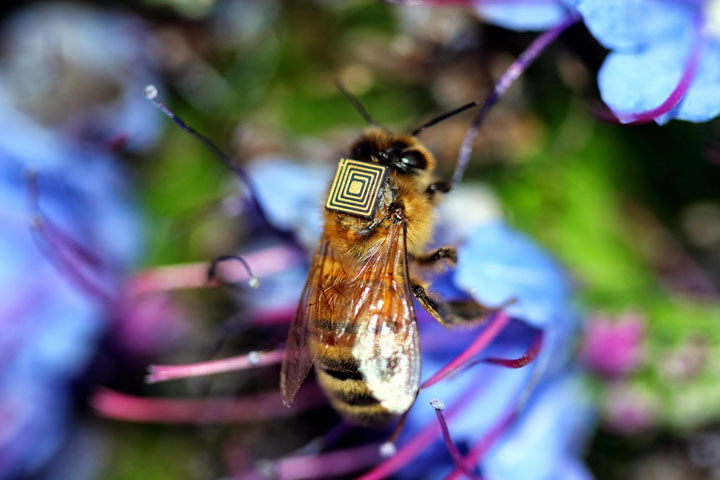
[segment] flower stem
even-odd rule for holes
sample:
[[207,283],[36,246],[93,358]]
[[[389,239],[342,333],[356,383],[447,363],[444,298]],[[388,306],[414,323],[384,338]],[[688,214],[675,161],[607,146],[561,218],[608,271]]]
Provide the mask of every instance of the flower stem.
[[90,401],[92,407],[98,415],[111,419],[134,422],[173,424],[210,424],[259,421],[295,415],[302,411],[321,406],[326,404],[325,397],[317,386],[308,385],[300,391],[296,397],[292,411],[283,405],[279,390],[241,397],[198,399],[177,398],[173,399],[148,398],[130,395],[108,389],[100,389],[93,394]]
[[420,386],[420,389],[429,387],[440,381],[461,367],[473,357],[479,353],[493,341],[509,323],[510,317],[501,311],[494,315],[485,329],[471,345],[463,352],[433,375]]
[[[217,285],[217,282],[207,282],[207,274],[208,264],[204,262],[191,263],[160,267],[146,270],[134,276],[130,282],[130,291],[136,295],[155,292],[179,289],[200,288]],[[300,264],[304,261],[296,248],[285,246],[274,246],[243,255],[243,256],[256,276],[260,277],[274,274]],[[223,277],[225,281],[237,283],[248,281],[250,277],[244,265],[229,262],[221,267]]]
[[[441,428],[438,422],[430,422],[415,436],[410,441],[404,445],[391,457],[381,463],[374,468],[357,479],[358,480],[380,480],[386,478],[410,462],[419,455],[436,439],[441,432]],[[462,396],[447,409],[446,419],[450,420],[453,418],[473,401],[478,393],[482,393],[476,384],[470,387]]]
[[509,67],[498,80],[483,104],[480,111],[473,121],[464,139],[459,153],[455,171],[451,181],[455,184],[460,183],[470,158],[473,143],[483,122],[490,110],[504,94],[513,83],[558,36],[579,20],[579,16],[571,13],[563,22],[539,35],[530,45]]
[[[473,465],[478,463],[497,439],[513,422],[517,415],[517,412],[514,408],[510,413],[506,414],[490,431],[473,446],[470,452],[464,459],[464,465]],[[466,473],[461,468],[456,468],[445,480],[454,480],[459,478]]]
[[526,366],[536,358],[543,344],[544,335],[542,331],[538,331],[529,349],[521,356],[514,359],[492,358],[486,358],[483,362],[502,366],[509,368],[516,369]]
[[[362,446],[338,450],[323,454],[286,457],[270,464],[272,477],[281,480],[296,480],[314,478],[339,477],[344,476],[372,465],[376,463],[380,457],[378,444],[367,444]],[[253,472],[233,476],[233,480],[246,480],[268,478]]]
[[160,101],[157,97],[157,88],[153,85],[148,85],[145,89],[145,96],[149,100],[164,114],[183,130],[191,135],[201,142],[207,149],[211,151],[221,164],[234,173],[244,184],[248,191],[251,202],[257,213],[265,225],[272,230],[278,233],[283,237],[287,236],[287,232],[281,231],[270,222],[265,211],[260,202],[254,184],[245,170],[241,167],[233,162],[228,155],[221,150],[207,137],[185,123],[182,119],[169,109],[167,105]]
[[445,443],[452,458],[457,468],[463,472],[469,479],[476,479],[478,478],[471,470],[468,466],[452,440],[446,420],[442,412],[444,409],[444,404],[438,405],[437,399],[433,399],[431,403],[435,411],[441,430],[444,442]]
[[146,383],[157,383],[177,379],[189,378],[210,375],[239,370],[243,370],[277,364],[282,361],[284,350],[279,349],[266,352],[251,352],[247,354],[222,359],[182,365],[151,365],[147,368],[149,372],[145,379]]
[[101,285],[99,277],[108,273],[99,256],[82,245],[70,235],[52,223],[47,217],[39,205],[39,192],[36,174],[31,172],[27,176],[27,195],[29,204],[34,216],[30,224],[33,239],[39,249],[47,259],[69,282],[85,293],[96,298],[103,303],[109,304],[114,301],[115,296]]

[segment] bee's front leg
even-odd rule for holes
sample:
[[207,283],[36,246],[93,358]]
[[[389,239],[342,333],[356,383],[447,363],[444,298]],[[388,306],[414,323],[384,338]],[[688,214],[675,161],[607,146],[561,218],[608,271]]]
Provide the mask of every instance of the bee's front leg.
[[489,307],[481,304],[471,299],[467,300],[457,300],[442,302],[434,299],[428,295],[425,287],[414,281],[412,287],[415,296],[426,311],[431,314],[436,321],[447,328],[452,328],[458,326],[474,326],[485,321],[488,315],[499,311],[515,301],[514,297],[497,307]]

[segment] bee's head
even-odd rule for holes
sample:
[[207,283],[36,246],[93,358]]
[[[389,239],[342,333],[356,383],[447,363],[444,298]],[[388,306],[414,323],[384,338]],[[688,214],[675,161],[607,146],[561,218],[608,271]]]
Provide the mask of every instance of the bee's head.
[[413,174],[433,170],[435,163],[432,154],[414,137],[398,134],[392,134],[380,129],[368,129],[351,147],[349,153],[350,158],[363,161],[385,165],[398,172],[406,174]]

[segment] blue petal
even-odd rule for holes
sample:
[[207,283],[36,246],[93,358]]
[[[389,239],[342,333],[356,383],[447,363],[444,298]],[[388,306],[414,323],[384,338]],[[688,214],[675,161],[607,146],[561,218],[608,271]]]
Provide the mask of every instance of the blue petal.
[[651,47],[637,51],[613,52],[608,55],[598,74],[598,83],[602,99],[611,109],[619,115],[650,110],[659,106],[666,100],[677,85],[683,73],[690,51],[691,42],[689,38],[684,37],[668,41],[654,43]]
[[704,43],[700,59],[700,65],[692,84],[682,101],[675,110],[669,113],[669,117],[696,122],[703,122],[720,115],[720,45],[714,41]]
[[692,27],[693,17],[698,8],[695,4],[670,0],[575,0],[577,9],[582,16],[587,27],[597,40],[609,49],[627,49],[638,48],[654,42],[687,36]]
[[[81,74],[87,83],[101,83],[117,93],[112,99],[93,103],[85,109],[69,108],[60,122],[65,125],[72,125],[71,131],[87,134],[92,138],[110,141],[121,135],[127,137],[127,148],[146,148],[156,140],[165,121],[162,117],[142,95],[143,86],[158,79],[152,63],[152,48],[148,47],[148,33],[140,20],[124,14],[95,10],[79,5],[38,3],[14,15],[6,26],[5,59],[0,75],[1,88],[0,97],[1,108],[15,109],[18,97],[33,95],[33,104],[56,102],[54,94],[61,80],[68,81]],[[58,73],[56,62],[47,62],[47,38],[53,38],[53,43],[63,54],[63,69]],[[36,129],[62,130],[56,125],[52,128],[36,125]],[[12,114],[25,118],[25,113],[17,111]]]
[[593,423],[593,412],[589,391],[579,374],[568,373],[561,377],[550,381],[534,394],[520,418],[506,434],[502,436],[485,457],[483,464],[484,472],[489,480],[538,480],[551,479],[564,480],[587,479],[591,478],[587,471],[579,467],[576,459],[583,446],[582,438],[587,438]]
[[476,10],[487,22],[518,31],[542,31],[558,25],[568,16],[568,11],[559,0],[545,0],[533,2],[510,2],[503,4],[486,4],[477,6]]
[[332,173],[330,167],[323,165],[308,166],[280,158],[260,158],[250,167],[249,172],[257,191],[260,201],[273,224],[280,228],[296,232],[301,242],[312,251],[317,243],[322,227],[322,207],[325,193]]
[[544,251],[525,236],[513,230],[503,223],[494,222],[479,227],[470,235],[467,242],[459,250],[459,260],[455,278],[456,284],[483,303],[489,305],[499,305],[513,298],[517,300],[506,310],[514,317],[520,318],[540,328],[557,319],[567,307],[568,286],[566,277],[561,267]]

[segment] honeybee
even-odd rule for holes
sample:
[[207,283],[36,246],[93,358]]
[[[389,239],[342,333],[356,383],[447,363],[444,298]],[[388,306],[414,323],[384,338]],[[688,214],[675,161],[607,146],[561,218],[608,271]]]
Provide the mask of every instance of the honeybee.
[[367,426],[382,426],[408,411],[417,396],[420,381],[421,361],[413,296],[440,323],[447,326],[482,317],[491,310],[473,301],[442,303],[430,297],[423,282],[410,276],[416,266],[430,266],[444,259],[453,264],[457,259],[455,248],[445,247],[426,253],[424,249],[431,239],[435,220],[435,204],[451,189],[452,183],[434,177],[435,159],[415,136],[391,133],[381,128],[368,128],[349,149],[348,158],[342,158],[330,187],[324,215],[324,226],[289,333],[282,365],[280,386],[283,402],[289,406],[313,364],[318,380],[336,410],[351,422]]

